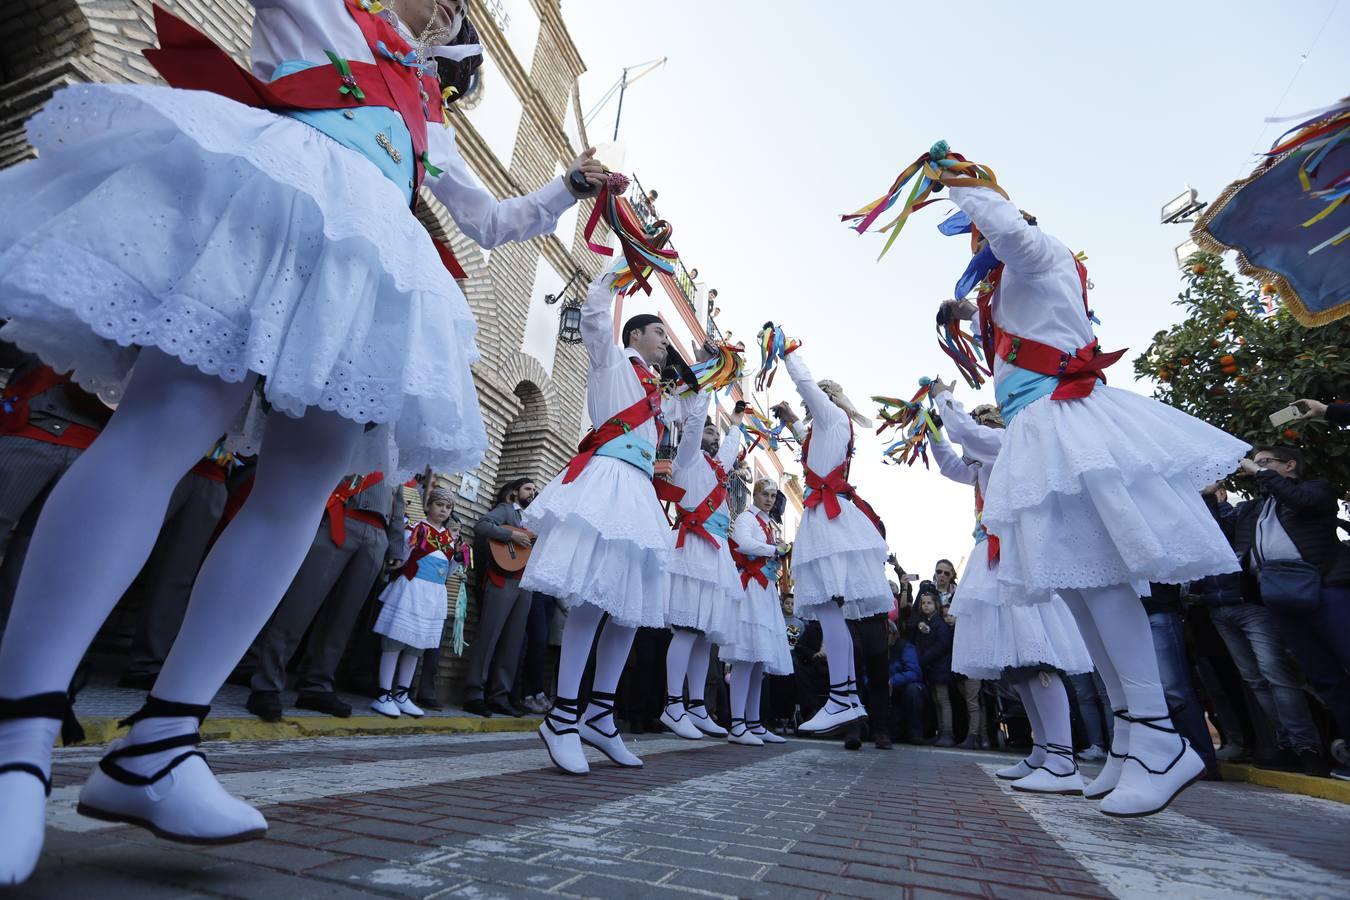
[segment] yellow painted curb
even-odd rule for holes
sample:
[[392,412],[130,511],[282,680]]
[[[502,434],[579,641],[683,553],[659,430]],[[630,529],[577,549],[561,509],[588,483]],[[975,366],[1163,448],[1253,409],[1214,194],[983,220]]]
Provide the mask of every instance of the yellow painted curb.
[[1350,804],[1350,782],[1329,778],[1323,778],[1279,771],[1265,770],[1252,765],[1228,763],[1219,763],[1222,775],[1226,781],[1241,781],[1274,788],[1292,793]]
[[[250,717],[208,719],[201,729],[204,739],[215,741],[260,741],[331,737],[430,733],[469,734],[516,733],[533,731],[539,724],[539,718],[526,718],[459,716],[428,716],[421,719],[394,719],[368,716],[344,718],[329,716],[303,716],[283,719],[277,722],[266,722]],[[88,744],[106,743],[125,733],[125,729],[117,728],[117,718],[105,717],[80,718]]]

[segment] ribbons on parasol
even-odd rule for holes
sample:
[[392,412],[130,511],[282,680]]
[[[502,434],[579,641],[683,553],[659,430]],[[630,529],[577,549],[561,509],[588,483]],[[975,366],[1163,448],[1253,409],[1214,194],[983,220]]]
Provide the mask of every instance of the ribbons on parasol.
[[943,440],[940,428],[934,418],[935,412],[931,395],[932,379],[925,376],[919,380],[920,388],[909,401],[885,396],[872,396],[872,400],[878,404],[878,417],[881,423],[875,432],[879,435],[890,429],[895,429],[900,438],[882,450],[888,463],[911,465],[921,458],[926,468],[929,468],[928,449],[929,443]]
[[1350,314],[1350,263],[1345,255],[1350,248],[1350,100],[1349,96],[1329,106],[1292,117],[1298,121],[1277,140],[1251,175],[1227,186],[1199,218],[1191,233],[1201,251],[1217,253],[1235,249],[1240,273],[1273,287],[1293,314],[1304,326],[1320,326]]
[[619,173],[609,173],[605,185],[598,195],[584,231],[584,236],[588,247],[598,255],[613,256],[613,249],[593,241],[593,236],[602,218],[617,237],[625,262],[616,268],[619,275],[615,282],[615,291],[628,295],[640,288],[649,295],[652,289],[649,280],[651,273],[656,270],[671,275],[679,255],[672,248],[656,246],[659,235],[647,235],[633,207],[622,195],[630,183],[627,177]]
[[[860,235],[871,229],[878,219],[900,203],[899,212],[891,221],[874,230],[890,234],[878,257],[882,258],[887,253],[912,213],[939,200],[931,195],[941,191],[944,183],[949,186],[988,186],[1004,194],[992,170],[951,151],[946,141],[940,140],[900,173],[886,193],[854,213],[841,216],[841,220],[851,225]],[[905,198],[901,201],[905,186],[913,180],[913,184]]]

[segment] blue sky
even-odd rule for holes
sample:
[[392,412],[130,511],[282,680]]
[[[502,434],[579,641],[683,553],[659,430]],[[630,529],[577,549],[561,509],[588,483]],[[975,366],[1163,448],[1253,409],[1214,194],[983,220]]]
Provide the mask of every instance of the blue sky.
[[[565,0],[562,9],[589,70],[581,80],[582,108],[588,110],[629,65],[665,55],[669,63],[630,89],[619,134],[628,146],[627,163],[647,187],[660,190],[659,211],[675,225],[674,245],[720,295],[722,327],[747,340],[770,317],[801,338],[814,375],[837,379],[861,407],[871,394],[909,395],[922,374],[956,374],[934,343],[933,312],[964,266],[969,245],[936,233],[943,208],[923,210],[879,264],[880,237],[856,235],[837,219],[883,192],[900,169],[940,137],[973,160],[992,166],[1015,201],[1072,248],[1086,250],[1104,347],[1132,350],[1111,372],[1112,383],[1148,393],[1149,384],[1132,385],[1129,360],[1179,315],[1173,248],[1187,237],[1185,226],[1160,226],[1158,209],[1190,183],[1205,201],[1251,168],[1253,157],[1282,130],[1262,120],[1326,105],[1350,89],[1350,2],[1330,0],[1100,4],[969,2],[958,7],[896,2],[684,2]],[[935,472],[881,466],[879,439],[860,439],[854,480],[887,521],[893,548],[910,571],[928,572],[939,555],[958,559],[971,548],[972,496]],[[613,104],[589,127],[592,140],[610,138]]]

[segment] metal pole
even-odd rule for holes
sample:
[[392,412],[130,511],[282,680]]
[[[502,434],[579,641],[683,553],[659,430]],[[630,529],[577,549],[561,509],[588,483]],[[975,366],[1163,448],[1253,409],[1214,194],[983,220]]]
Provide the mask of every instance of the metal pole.
[[626,90],[628,68],[624,68],[622,74],[615,125],[613,140],[617,142],[620,121],[625,90]]

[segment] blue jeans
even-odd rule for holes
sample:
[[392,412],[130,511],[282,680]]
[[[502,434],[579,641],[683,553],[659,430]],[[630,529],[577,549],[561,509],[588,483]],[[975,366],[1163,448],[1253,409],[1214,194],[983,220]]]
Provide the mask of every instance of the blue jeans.
[[1276,635],[1271,613],[1263,606],[1246,602],[1233,605],[1210,607],[1210,616],[1242,677],[1260,706],[1265,716],[1274,726],[1279,746],[1300,750],[1316,750],[1320,748],[1320,736],[1311,716],[1306,698],[1300,686],[1301,679],[1286,654],[1284,644]]
[[522,696],[531,696],[547,692],[546,674],[550,629],[557,601],[551,596],[535,591],[532,598],[527,620],[523,653]]
[[1323,585],[1320,605],[1310,613],[1298,615],[1270,609],[1270,616],[1278,635],[1289,648],[1304,674],[1330,712],[1340,736],[1350,740],[1350,612],[1350,587],[1335,587]]
[[1202,707],[1192,685],[1184,638],[1184,626],[1180,616],[1172,612],[1152,612],[1149,616],[1161,682],[1173,723],[1182,737],[1186,738],[1210,770],[1217,766],[1214,748]]
[[1098,688],[1099,675],[1095,671],[1067,676],[1073,690],[1087,739],[1092,745],[1105,750],[1110,746],[1111,735],[1106,714],[1107,702],[1104,688]]

